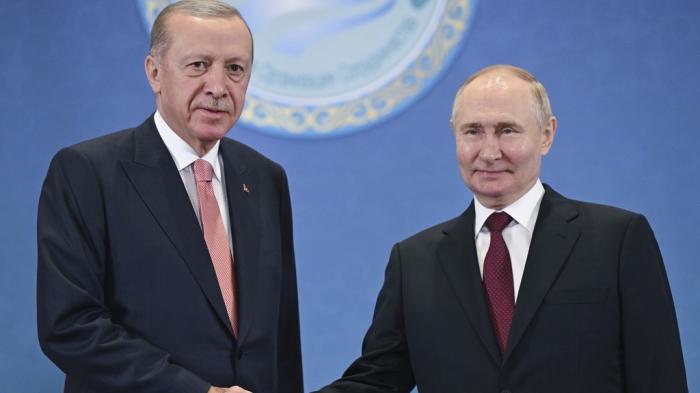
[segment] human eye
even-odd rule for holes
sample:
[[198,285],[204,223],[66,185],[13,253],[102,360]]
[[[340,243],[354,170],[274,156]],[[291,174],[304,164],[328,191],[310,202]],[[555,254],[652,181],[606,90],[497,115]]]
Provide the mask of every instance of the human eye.
[[465,135],[470,136],[475,136],[479,134],[481,130],[480,128],[476,127],[465,127],[462,129],[462,133]]
[[206,71],[206,70],[208,66],[207,62],[206,62],[202,60],[196,60],[198,61],[193,61],[187,64],[186,67],[187,73],[191,75],[197,75],[201,74]]
[[505,125],[498,126],[497,129],[497,133],[500,135],[510,135],[519,133],[520,130],[517,126],[509,124],[503,124]]
[[234,76],[242,75],[245,71],[243,67],[239,64],[233,63],[234,64],[229,64],[227,67],[229,73]]

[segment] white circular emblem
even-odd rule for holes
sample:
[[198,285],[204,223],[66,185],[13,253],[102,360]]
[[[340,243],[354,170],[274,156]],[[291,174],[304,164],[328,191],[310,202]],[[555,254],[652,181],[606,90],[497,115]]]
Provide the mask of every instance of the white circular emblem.
[[[397,113],[412,103],[434,83],[455,55],[466,35],[477,0],[227,0],[239,10],[253,30],[255,46],[255,62],[244,109],[240,121],[254,128],[278,135],[309,137],[338,135],[370,126]],[[174,0],[138,0],[148,30],[161,9]]]

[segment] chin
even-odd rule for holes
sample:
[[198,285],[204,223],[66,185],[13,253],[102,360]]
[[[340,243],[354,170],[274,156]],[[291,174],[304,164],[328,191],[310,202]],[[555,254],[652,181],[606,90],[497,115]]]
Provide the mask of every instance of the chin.
[[480,179],[472,183],[474,184],[474,189],[479,191],[485,195],[493,196],[505,194],[509,188],[509,186],[501,181],[495,180],[486,180]]
[[198,139],[208,141],[213,141],[222,139],[229,131],[230,127],[218,126],[214,126],[209,125],[205,126],[201,126],[197,127],[195,133]]
[[479,187],[479,186],[473,188],[473,193],[482,197],[483,198],[488,198],[489,200],[500,201],[506,199],[508,194],[508,189],[505,187],[496,187],[492,184]]
[[502,192],[492,192],[486,191],[488,192],[475,192],[476,195],[478,195],[483,198],[487,198],[488,200],[497,201],[501,201],[506,199],[506,194]]

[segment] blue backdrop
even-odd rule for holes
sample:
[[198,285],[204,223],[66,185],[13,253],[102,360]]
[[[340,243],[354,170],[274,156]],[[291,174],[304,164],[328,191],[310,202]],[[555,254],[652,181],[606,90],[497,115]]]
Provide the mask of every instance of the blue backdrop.
[[[481,0],[471,32],[452,66],[430,91],[406,111],[377,127],[347,136],[323,140],[294,140],[267,136],[237,125],[229,135],[249,144],[283,164],[288,171],[294,211],[306,389],[314,389],[337,377],[359,352],[361,339],[368,325],[390,247],[395,242],[427,226],[459,214],[472,198],[459,177],[448,119],[454,91],[468,74],[489,63],[512,63],[529,69],[547,86],[560,126],[552,151],[544,163],[543,180],[567,196],[624,207],[647,215],[653,227],[664,255],[678,313],[690,389],[700,391],[700,299],[700,264],[694,252],[700,239],[700,187],[697,121],[700,105],[700,2],[693,0],[579,0]],[[146,32],[134,1],[23,1],[1,0],[0,13],[0,218],[0,392],[62,392],[62,374],[39,352],[35,326],[36,210],[39,190],[51,156],[62,146],[139,123],[154,110],[154,101],[143,71],[143,59],[148,47]]]

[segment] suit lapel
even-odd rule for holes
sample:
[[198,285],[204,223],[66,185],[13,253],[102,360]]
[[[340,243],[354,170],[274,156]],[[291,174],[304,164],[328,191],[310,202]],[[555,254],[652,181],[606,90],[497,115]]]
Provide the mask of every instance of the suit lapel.
[[220,320],[231,330],[230,324],[216,276],[203,236],[201,229],[190,200],[183,185],[182,180],[171,156],[158,134],[152,117],[134,131],[134,161],[121,161],[123,168],[134,187],[154,217],[183,259]]
[[474,236],[474,207],[472,203],[465,213],[453,221],[444,231],[445,235],[437,246],[438,259],[446,275],[447,279],[471,325],[476,331],[493,359],[497,364],[501,364],[501,355],[496,341],[486,303],[477,257]]
[[220,149],[224,164],[225,182],[234,247],[234,263],[236,278],[236,289],[239,331],[238,342],[243,341],[249,332],[253,323],[256,309],[256,294],[258,283],[260,233],[259,227],[260,215],[258,179],[255,172],[250,170],[242,159],[236,148],[235,142],[227,139],[222,139]]
[[504,361],[508,359],[529,325],[547,293],[561,270],[580,234],[578,228],[570,223],[578,214],[577,210],[564,198],[546,185],[546,191],[542,201],[529,251],[516,305],[514,317],[508,341],[508,348],[504,357]]

